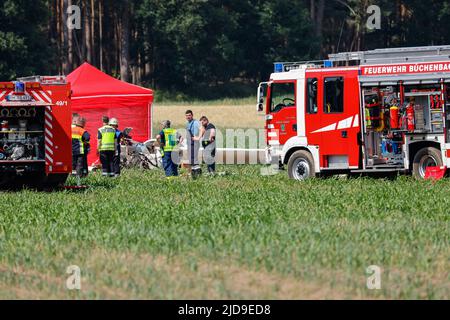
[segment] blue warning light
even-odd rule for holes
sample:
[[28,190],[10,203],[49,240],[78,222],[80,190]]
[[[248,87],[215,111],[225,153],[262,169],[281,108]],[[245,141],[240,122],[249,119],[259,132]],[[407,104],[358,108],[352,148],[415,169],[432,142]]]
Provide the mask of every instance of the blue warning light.
[[282,63],[275,63],[274,65],[274,69],[275,73],[279,73],[284,72],[284,64]]

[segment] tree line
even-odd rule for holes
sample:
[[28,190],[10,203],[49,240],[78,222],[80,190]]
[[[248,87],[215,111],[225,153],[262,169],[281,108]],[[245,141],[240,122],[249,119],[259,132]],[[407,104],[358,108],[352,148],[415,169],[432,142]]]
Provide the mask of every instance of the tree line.
[[[324,59],[329,53],[391,47],[450,44],[450,1],[445,0],[262,0],[20,0],[0,0],[0,79],[4,80],[34,74],[67,74],[86,61],[106,72],[125,81],[169,91],[190,91],[202,95],[207,89],[239,83],[253,84],[268,77],[274,61],[296,61]],[[368,29],[365,24],[372,14],[366,10],[371,5],[377,5],[381,10],[381,29]],[[67,12],[73,5],[80,9],[80,28],[71,30],[67,26],[68,19],[73,19],[73,12]]]

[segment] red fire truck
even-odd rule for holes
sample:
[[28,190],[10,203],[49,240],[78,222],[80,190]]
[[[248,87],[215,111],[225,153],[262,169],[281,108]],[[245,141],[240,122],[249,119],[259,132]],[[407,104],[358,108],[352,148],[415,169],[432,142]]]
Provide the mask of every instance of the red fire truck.
[[0,121],[1,125],[0,138],[0,186],[10,186],[20,184],[53,187],[63,184],[72,170],[71,127],[70,85],[66,82],[65,77],[33,77],[20,79],[14,82],[0,82]]
[[332,54],[327,61],[313,62],[275,63],[275,71],[268,82],[261,83],[258,90],[258,111],[265,112],[268,150],[269,158],[287,166],[290,178],[301,180],[327,173],[379,173],[400,172],[411,173],[418,178],[424,178],[432,169],[444,171],[450,164],[450,106],[448,98],[450,94],[450,46],[380,49],[369,51]]

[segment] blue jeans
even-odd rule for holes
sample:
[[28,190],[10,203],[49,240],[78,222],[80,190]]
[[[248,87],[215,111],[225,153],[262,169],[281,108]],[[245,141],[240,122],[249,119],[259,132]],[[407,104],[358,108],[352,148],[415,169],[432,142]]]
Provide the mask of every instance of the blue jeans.
[[163,162],[163,166],[165,171],[166,176],[169,177],[174,176],[178,176],[178,165],[173,162],[172,157],[172,152],[164,152]]

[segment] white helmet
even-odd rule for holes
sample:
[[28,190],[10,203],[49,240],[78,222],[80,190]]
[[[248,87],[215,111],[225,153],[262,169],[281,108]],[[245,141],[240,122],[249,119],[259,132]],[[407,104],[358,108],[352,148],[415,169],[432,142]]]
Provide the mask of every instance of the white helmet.
[[111,118],[109,122],[109,125],[114,126],[118,126],[119,124],[118,120],[115,118]]

